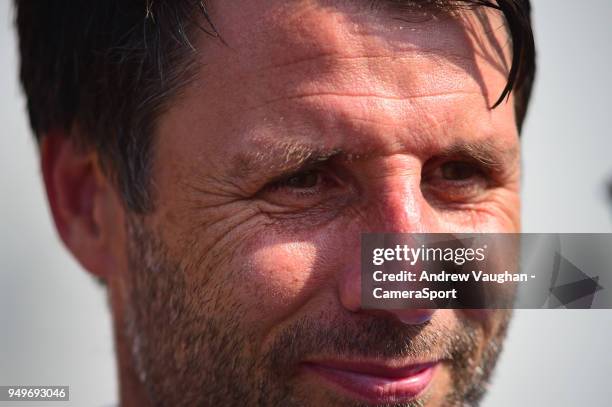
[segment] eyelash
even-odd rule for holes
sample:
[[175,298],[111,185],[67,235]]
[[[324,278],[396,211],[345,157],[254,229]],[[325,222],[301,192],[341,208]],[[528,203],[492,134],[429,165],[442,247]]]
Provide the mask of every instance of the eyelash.
[[[276,191],[284,189],[297,196],[310,196],[315,195],[318,191],[312,190],[317,188],[321,182],[330,182],[329,176],[326,179],[326,174],[321,168],[315,167],[310,168],[305,168],[294,172],[290,174],[269,183],[265,189],[269,191]],[[317,183],[314,187],[297,188],[290,185],[292,179],[301,176],[309,175],[313,174],[317,176]]]
[[[468,161],[458,158],[456,159],[448,159],[444,161],[438,161],[425,165],[423,172],[425,175],[422,180],[422,188],[433,190],[437,199],[455,201],[459,201],[474,197],[477,193],[490,187],[493,182],[493,176],[492,171],[478,162]],[[443,171],[443,166],[449,164],[456,164],[469,166],[468,171],[473,171],[472,175],[465,179],[449,180],[444,178],[443,174],[434,174]],[[436,184],[436,177],[438,179]]]

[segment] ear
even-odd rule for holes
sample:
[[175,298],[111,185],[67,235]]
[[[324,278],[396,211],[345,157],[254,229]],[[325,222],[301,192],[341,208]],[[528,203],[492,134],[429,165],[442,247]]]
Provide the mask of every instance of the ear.
[[48,199],[57,230],[63,242],[84,268],[99,277],[106,280],[119,264],[124,234],[124,210],[117,193],[111,182],[102,172],[98,155],[94,150],[81,148],[64,132],[58,131],[44,135],[41,142],[41,166]]

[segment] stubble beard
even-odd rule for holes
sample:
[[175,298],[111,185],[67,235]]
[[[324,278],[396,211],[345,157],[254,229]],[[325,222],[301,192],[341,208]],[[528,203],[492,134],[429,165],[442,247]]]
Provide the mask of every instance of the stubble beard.
[[[134,215],[128,219],[129,290],[123,324],[123,340],[130,345],[131,363],[153,406],[309,406],[309,392],[297,385],[299,362],[309,355],[347,355],[371,358],[412,358],[444,360],[451,373],[451,387],[445,395],[445,406],[477,406],[485,392],[501,349],[511,315],[511,311],[499,311],[499,328],[493,339],[482,345],[482,327],[462,317],[459,327],[453,330],[428,324],[417,326],[404,325],[391,318],[352,315],[346,312],[323,311],[296,319],[281,330],[266,349],[260,349],[253,341],[257,332],[250,333],[241,318],[248,305],[240,303],[238,298],[228,301],[219,301],[220,294],[231,281],[217,282],[208,281],[197,287],[189,287],[187,276],[208,271],[191,269],[194,265],[185,260],[190,253],[178,261],[172,257],[161,239]],[[326,404],[353,407],[372,406],[329,393]],[[386,406],[420,407],[427,404],[426,396],[409,403],[382,404]]]

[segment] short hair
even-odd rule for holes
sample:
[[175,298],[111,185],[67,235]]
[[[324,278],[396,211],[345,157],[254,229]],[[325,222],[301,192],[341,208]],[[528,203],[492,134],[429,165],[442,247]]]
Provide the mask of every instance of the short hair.
[[[20,76],[26,97],[30,123],[37,140],[53,129],[64,129],[80,145],[98,151],[104,171],[114,181],[127,208],[143,214],[153,208],[149,177],[156,120],[194,76],[197,68],[190,36],[199,30],[214,38],[223,41],[209,15],[206,1],[186,0],[115,0],[93,1],[65,0],[15,0],[17,28],[21,61]],[[514,90],[517,127],[521,129],[527,111],[535,70],[535,48],[531,25],[529,0],[385,0],[396,5],[413,4],[447,10],[463,7],[490,7],[501,11],[505,17],[513,46],[512,62],[507,84],[494,108]]]

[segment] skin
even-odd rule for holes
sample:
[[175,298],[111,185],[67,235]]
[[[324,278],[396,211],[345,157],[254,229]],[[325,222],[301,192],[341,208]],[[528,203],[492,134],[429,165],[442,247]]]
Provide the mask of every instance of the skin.
[[62,132],[50,132],[42,141],[42,167],[50,203],[60,236],[84,268],[106,281],[114,319],[123,405],[182,405],[363,405],[363,401],[332,386],[313,373],[302,369],[304,363],[325,360],[374,360],[387,366],[441,360],[422,402],[432,406],[460,404],[456,397],[469,397],[474,405],[481,391],[469,383],[482,384],[493,365],[509,320],[506,311],[414,310],[395,311],[365,310],[360,307],[359,240],[361,232],[518,232],[520,228],[519,144],[512,99],[493,110],[489,109],[505,85],[508,64],[507,35],[498,16],[489,14],[424,19],[386,9],[375,11],[345,2],[305,0],[296,2],[243,0],[238,8],[222,2],[213,5],[212,18],[229,47],[201,36],[198,42],[200,68],[194,80],[159,119],[153,163],[155,210],[143,217],[132,214],[123,205],[113,183],[102,173],[96,152],[75,147]]

